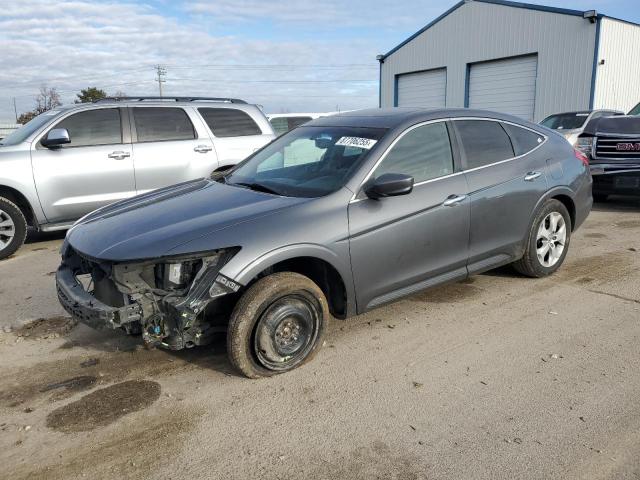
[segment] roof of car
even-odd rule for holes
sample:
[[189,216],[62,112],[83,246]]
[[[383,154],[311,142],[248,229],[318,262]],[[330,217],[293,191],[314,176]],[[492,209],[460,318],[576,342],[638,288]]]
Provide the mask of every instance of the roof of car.
[[395,107],[393,108],[377,108],[352,111],[316,119],[309,122],[304,126],[347,126],[391,129],[426,121],[445,118],[468,117],[488,118],[508,121],[525,125],[533,125],[525,120],[506,114],[490,111],[461,108],[429,109],[414,107]]

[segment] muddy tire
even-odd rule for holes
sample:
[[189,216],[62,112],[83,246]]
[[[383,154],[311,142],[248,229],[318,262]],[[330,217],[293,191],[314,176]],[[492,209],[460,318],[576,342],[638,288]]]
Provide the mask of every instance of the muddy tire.
[[27,233],[27,222],[24,215],[18,206],[4,197],[0,197],[0,260],[9,257],[19,249],[24,243]]
[[554,199],[548,199],[537,212],[531,225],[526,244],[523,257],[519,260],[513,263],[514,268],[524,275],[536,278],[547,276],[555,272],[563,263],[569,248],[572,226],[570,216],[564,204]]
[[330,316],[327,301],[321,289],[307,277],[296,273],[282,272],[270,275],[255,282],[240,298],[232,313],[227,332],[227,349],[230,361],[236,369],[249,378],[257,378],[271,376],[289,371],[311,360],[322,345]]

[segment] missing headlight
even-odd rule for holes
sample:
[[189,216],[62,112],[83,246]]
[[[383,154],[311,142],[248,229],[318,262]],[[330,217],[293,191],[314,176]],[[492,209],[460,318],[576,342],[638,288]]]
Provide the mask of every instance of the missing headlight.
[[156,265],[156,282],[158,287],[164,290],[180,290],[185,288],[190,285],[196,274],[202,267],[202,259],[193,260],[176,263],[164,263]]

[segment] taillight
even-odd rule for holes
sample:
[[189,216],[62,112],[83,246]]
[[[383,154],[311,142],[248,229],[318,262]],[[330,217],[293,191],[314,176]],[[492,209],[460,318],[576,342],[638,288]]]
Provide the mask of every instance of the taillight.
[[589,167],[589,159],[587,155],[586,155],[582,152],[574,148],[574,154],[577,159],[581,160],[583,164],[587,167]]

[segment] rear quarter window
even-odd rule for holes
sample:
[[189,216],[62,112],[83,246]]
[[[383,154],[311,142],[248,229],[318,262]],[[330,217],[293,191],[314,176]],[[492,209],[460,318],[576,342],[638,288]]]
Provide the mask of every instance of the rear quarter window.
[[455,124],[461,140],[466,159],[467,169],[477,168],[508,159],[514,157],[514,151],[509,137],[500,122],[485,120],[456,120]]
[[137,137],[138,142],[189,140],[196,138],[194,127],[185,111],[181,108],[169,107],[133,107],[133,114]]
[[534,149],[544,141],[544,137],[536,132],[510,124],[503,124],[502,125],[509,135],[511,139],[516,156],[524,155]]
[[217,137],[231,137],[257,135],[261,135],[262,131],[253,119],[245,112],[241,110],[230,108],[198,108],[200,113],[212,132]]

